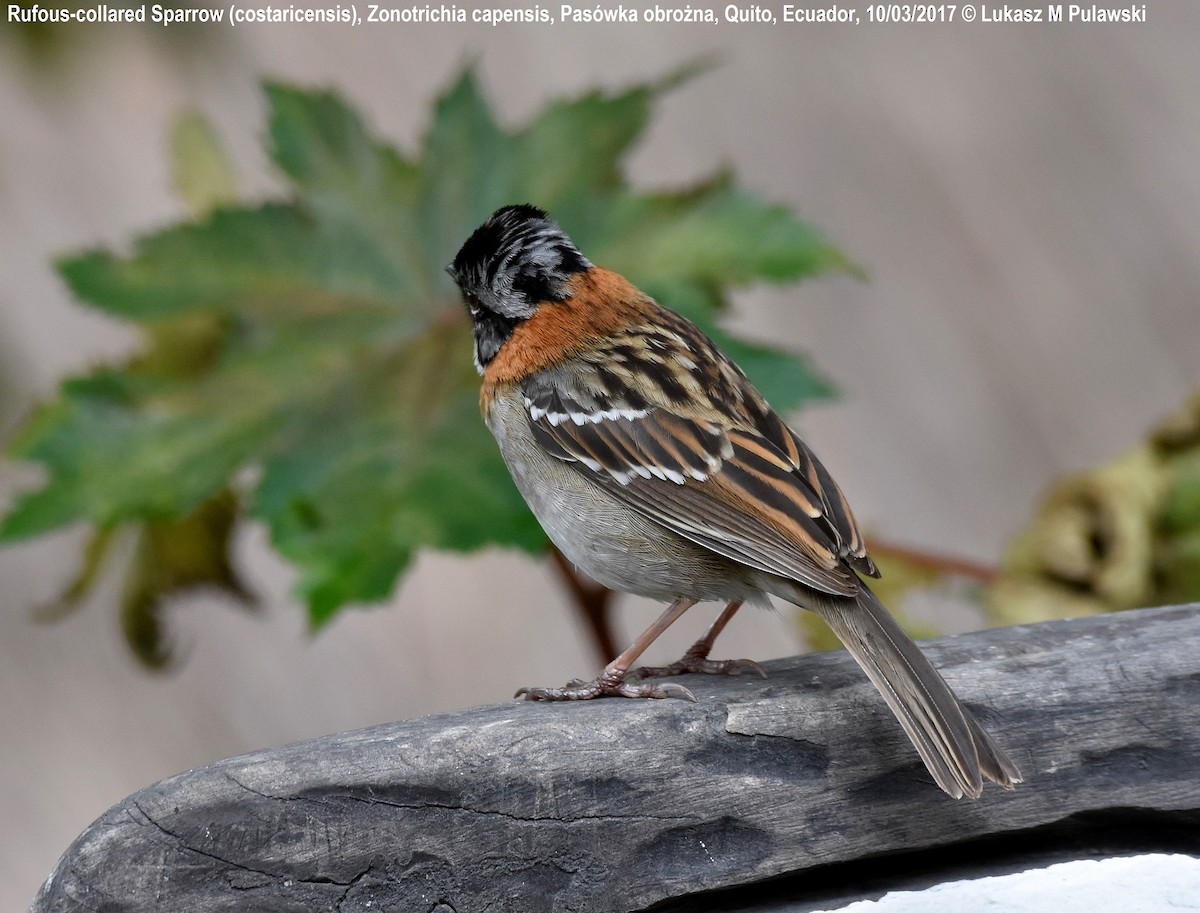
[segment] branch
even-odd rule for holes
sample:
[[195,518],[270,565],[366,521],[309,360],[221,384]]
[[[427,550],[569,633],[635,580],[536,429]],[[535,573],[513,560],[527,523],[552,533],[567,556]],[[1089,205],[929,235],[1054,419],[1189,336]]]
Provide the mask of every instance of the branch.
[[586,911],[757,909],[765,911],[813,909],[840,864],[881,894],[880,873],[922,871],[935,882],[955,863],[961,878],[989,872],[1032,846],[1071,846],[1077,856],[1110,846],[1102,834],[1139,833],[1164,852],[1200,852],[1200,669],[1193,646],[1200,640],[1200,606],[1149,609],[941,638],[923,645],[937,666],[1021,767],[1026,781],[1010,793],[990,787],[979,801],[951,801],[939,791],[884,705],[845,650],[768,662],[769,679],[689,676],[697,701],[608,699],[558,706],[512,701],[327,737],[199,767],[149,787],[109,810],[69,848],[34,903],[30,913],[146,913],[163,910],[271,913],[323,909]]
[[873,555],[893,558],[921,569],[944,575],[963,577],[985,585],[994,582],[1000,573],[997,567],[957,556],[953,556],[898,544],[872,536],[868,541],[870,551]]

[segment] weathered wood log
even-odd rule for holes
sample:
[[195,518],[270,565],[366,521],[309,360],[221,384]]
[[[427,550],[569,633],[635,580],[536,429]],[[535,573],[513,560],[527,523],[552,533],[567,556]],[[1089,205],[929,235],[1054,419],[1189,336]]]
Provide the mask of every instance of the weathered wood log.
[[904,852],[902,868],[936,878],[947,865],[1067,841],[1080,853],[1130,833],[1166,849],[1200,850],[1200,606],[1154,609],[943,638],[923,645],[945,676],[1022,768],[1026,782],[1010,793],[990,787],[981,800],[951,800],[937,789],[883,702],[844,651],[770,662],[768,679],[689,676],[699,702],[606,700],[550,706],[513,701],[348,733],[227,760],[172,777],[132,795],[101,817],[71,846],[33,904],[33,911],[478,911],[624,911],[644,909],[742,909],[745,897],[789,897],[788,910],[804,909],[839,879],[871,881]]

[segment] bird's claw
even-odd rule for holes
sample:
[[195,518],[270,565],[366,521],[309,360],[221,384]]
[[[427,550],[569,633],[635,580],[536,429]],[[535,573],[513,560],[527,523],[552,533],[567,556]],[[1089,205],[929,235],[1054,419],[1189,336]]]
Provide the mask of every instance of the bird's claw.
[[749,669],[765,679],[767,675],[762,665],[756,661],[748,659],[710,660],[705,656],[693,655],[689,653],[679,660],[667,666],[655,667],[643,666],[633,670],[630,674],[633,678],[642,679],[656,677],[668,677],[682,674],[693,673],[727,675],[738,675]]
[[561,688],[524,687],[519,689],[513,697],[534,701],[569,701],[588,700],[603,696],[616,696],[630,698],[641,698],[662,699],[670,697],[679,697],[696,703],[697,698],[689,688],[673,683],[657,683],[635,684],[626,682],[623,677],[618,678],[603,673],[595,679],[587,682],[575,678]]

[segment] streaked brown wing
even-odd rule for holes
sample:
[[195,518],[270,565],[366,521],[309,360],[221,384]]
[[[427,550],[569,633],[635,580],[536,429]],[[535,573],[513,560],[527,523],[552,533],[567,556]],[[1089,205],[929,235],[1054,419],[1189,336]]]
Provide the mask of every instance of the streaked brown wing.
[[759,398],[758,404],[748,399],[748,405],[755,406],[753,418],[756,429],[775,446],[807,483],[809,488],[820,495],[825,514],[836,531],[840,541],[839,554],[861,573],[878,578],[879,572],[870,557],[851,508],[840,488],[813,452],[785,422]]
[[535,440],[552,456],[572,463],[628,505],[688,539],[730,559],[841,596],[857,592],[858,580],[842,559],[843,543],[827,516],[823,498],[776,445],[755,431],[723,428],[704,421],[686,418],[661,407],[635,408],[607,402],[604,409],[587,411],[559,389],[535,402],[526,399]]

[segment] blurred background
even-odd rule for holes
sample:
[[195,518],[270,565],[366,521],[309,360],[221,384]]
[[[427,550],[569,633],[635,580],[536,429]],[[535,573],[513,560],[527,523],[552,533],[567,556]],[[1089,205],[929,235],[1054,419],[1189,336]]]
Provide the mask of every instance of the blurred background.
[[[165,142],[173,116],[186,105],[200,108],[219,129],[250,197],[278,195],[283,185],[265,158],[263,76],[339,90],[390,143],[413,150],[428,123],[430,102],[471,59],[504,124],[528,121],[549,98],[655,78],[701,54],[716,53],[720,65],[665,96],[628,167],[636,187],[676,186],[732,165],[744,187],[793,207],[868,271],[868,281],[839,277],[740,292],[726,324],[743,334],[807,351],[840,391],[839,399],[805,411],[796,424],[836,475],[868,529],[889,540],[993,564],[1052,479],[1117,455],[1183,401],[1200,376],[1200,5],[1150,0],[1146,25],[710,26],[455,26],[57,27],[37,38],[8,25],[0,33],[0,427],[6,436],[63,375],[135,351],[130,329],[75,304],[51,265],[56,255],[101,244],[125,251],[133,237],[187,217],[172,188]],[[114,582],[62,625],[35,625],[30,610],[59,592],[77,565],[84,532],[74,529],[0,551],[0,907],[22,910],[70,841],[113,802],[161,777],[226,756],[308,737],[508,697],[519,685],[556,685],[597,665],[559,581],[542,562],[498,550],[467,558],[425,553],[384,608],[345,611],[314,639],[290,593],[295,574],[253,526],[236,541],[236,563],[263,603],[256,617],[201,595],[178,601],[169,618],[181,662],[167,675],[144,672],[130,656],[113,619]],[[766,612],[741,616],[717,646],[720,656],[776,657],[801,648],[792,618]],[[697,608],[647,658],[667,662],[697,637],[718,608]],[[616,620],[622,642],[648,623],[655,609],[622,597]],[[37,473],[0,462],[0,507]],[[931,605],[941,630],[978,627],[978,612]]]

